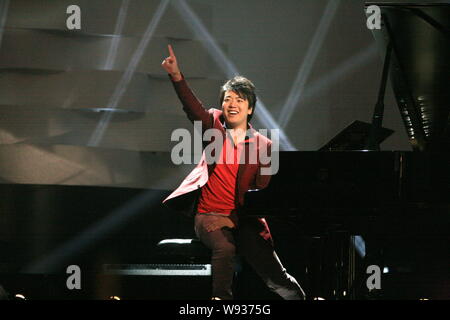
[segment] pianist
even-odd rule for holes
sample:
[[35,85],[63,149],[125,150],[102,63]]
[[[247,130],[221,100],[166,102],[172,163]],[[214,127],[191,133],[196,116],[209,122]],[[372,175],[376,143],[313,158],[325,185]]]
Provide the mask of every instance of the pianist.
[[204,157],[177,189],[163,201],[170,207],[195,215],[195,231],[200,240],[212,251],[212,299],[217,300],[233,299],[232,287],[235,254],[237,253],[244,257],[271,290],[285,299],[294,300],[305,299],[305,294],[295,279],[286,272],[274,250],[272,238],[265,219],[253,217],[239,217],[238,210],[243,204],[245,194],[248,190],[265,188],[269,182],[271,176],[261,174],[262,164],[242,161],[241,154],[251,154],[251,148],[264,147],[270,148],[271,141],[254,130],[248,122],[254,114],[256,98],[254,85],[246,78],[238,76],[228,81],[221,89],[220,96],[222,110],[212,109],[206,110],[190,89],[180,70],[172,48],[169,44],[169,56],[162,62],[162,66],[168,73],[177,94],[189,119],[193,121],[201,121],[203,130],[215,129],[220,131],[222,148],[216,156],[220,160],[215,163],[206,162]]

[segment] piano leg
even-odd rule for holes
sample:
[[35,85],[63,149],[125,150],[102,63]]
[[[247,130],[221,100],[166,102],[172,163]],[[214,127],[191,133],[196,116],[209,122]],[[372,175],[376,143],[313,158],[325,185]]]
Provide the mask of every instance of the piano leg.
[[[384,265],[383,256],[383,242],[373,232],[374,221],[369,221],[369,225],[367,231],[363,236],[365,244],[365,253],[364,257],[360,257],[356,252],[355,248],[356,248],[354,241],[355,237],[353,235],[349,249],[349,257],[353,257],[353,262],[350,258],[349,270],[348,274],[349,278],[349,299],[368,300],[376,300],[382,298],[382,287],[377,288],[373,277],[380,277],[380,283]],[[369,287],[368,281],[371,285],[375,285],[375,288]]]
[[351,280],[354,276],[354,268],[353,264],[354,256],[353,248],[351,244],[351,237],[349,233],[344,231],[340,231],[336,232],[333,232],[330,237],[331,242],[334,253],[332,262],[335,276],[334,277],[334,285],[332,289],[332,295],[335,300],[346,300],[350,298],[349,291],[351,284]]
[[321,236],[312,236],[309,240],[309,246],[308,261],[306,269],[307,279],[308,293],[307,295],[308,299],[315,299],[319,297],[324,297],[323,283],[324,275],[323,271],[324,262],[323,260],[325,255],[324,252],[326,243],[325,242],[325,238]]
[[338,231],[330,231],[327,234],[313,237],[310,248],[308,274],[310,296],[317,298],[320,297],[329,300],[343,300],[352,299],[351,289],[355,276],[355,253],[354,248],[351,244],[352,238],[349,233]]
[[[366,255],[363,261],[363,269],[361,273],[362,277],[364,280],[362,284],[364,289],[364,298],[368,300],[377,300],[382,298],[383,294],[382,287],[369,288],[368,282],[374,284],[369,277],[376,276],[374,277],[380,276],[380,284],[381,282],[381,278],[384,266],[383,257],[382,241],[373,235],[366,235]],[[374,274],[378,272],[378,275]]]

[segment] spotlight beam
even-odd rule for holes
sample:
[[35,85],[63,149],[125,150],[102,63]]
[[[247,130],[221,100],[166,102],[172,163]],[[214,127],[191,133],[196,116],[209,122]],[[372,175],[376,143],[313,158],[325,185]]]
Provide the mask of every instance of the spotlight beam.
[[123,0],[119,12],[114,32],[114,36],[111,43],[107,58],[105,61],[104,70],[111,70],[114,64],[117,55],[118,47],[120,40],[120,35],[123,29],[126,20],[129,4],[129,0]]
[[[206,39],[202,43],[211,56],[226,75],[229,78],[240,74],[236,66],[226,55],[217,43],[217,42],[204,25],[196,14],[184,0],[174,1],[174,8],[178,11],[180,16],[185,20],[187,24],[201,39]],[[295,151],[296,149],[280,126],[278,124],[267,109],[261,99],[258,97],[257,107],[259,111],[254,116],[268,129],[280,129],[280,146],[282,150],[291,151]]]
[[377,55],[377,50],[376,45],[371,45],[358,53],[354,55],[341,64],[325,76],[317,80],[313,83],[305,88],[302,98],[303,102],[316,96],[320,94],[324,89],[329,87],[341,80],[344,75],[352,71],[365,64],[370,60],[375,58]]
[[63,244],[47,255],[31,263],[23,269],[23,273],[48,273],[57,272],[59,268],[64,267],[64,263],[68,263],[69,259],[74,257],[85,250],[123,225],[132,218],[144,212],[147,212],[151,206],[161,201],[160,194],[153,191],[144,191],[119,208],[113,211],[106,217],[92,225],[85,230],[79,235]]
[[334,17],[340,4],[340,0],[329,0],[318,26],[316,30],[306,55],[294,81],[289,94],[279,115],[278,122],[282,128],[286,128],[303,94],[306,82],[309,77],[318,55]]
[[[123,75],[116,87],[108,103],[107,107],[111,109],[115,109],[124,94],[141,59],[149,42],[150,41],[157,26],[168,5],[170,0],[162,0],[154,14],[153,17],[148,26]],[[107,126],[112,118],[113,114],[112,112],[107,112],[101,119],[90,139],[87,146],[97,146],[103,136]]]

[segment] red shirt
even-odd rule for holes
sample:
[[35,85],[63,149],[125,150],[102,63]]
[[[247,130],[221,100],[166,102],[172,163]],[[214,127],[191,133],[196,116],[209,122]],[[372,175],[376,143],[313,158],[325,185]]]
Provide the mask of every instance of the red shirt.
[[235,213],[236,205],[236,180],[239,167],[239,159],[242,149],[242,143],[235,146],[232,140],[228,136],[224,142],[219,159],[222,160],[217,163],[206,184],[202,188],[197,208],[197,212],[202,213],[211,213],[228,214]]

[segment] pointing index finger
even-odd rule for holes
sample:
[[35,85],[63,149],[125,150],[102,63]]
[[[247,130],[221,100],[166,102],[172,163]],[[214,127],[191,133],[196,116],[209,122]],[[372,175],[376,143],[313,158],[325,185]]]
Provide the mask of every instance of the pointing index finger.
[[175,57],[175,55],[171,45],[169,43],[168,47],[170,56],[173,57]]

